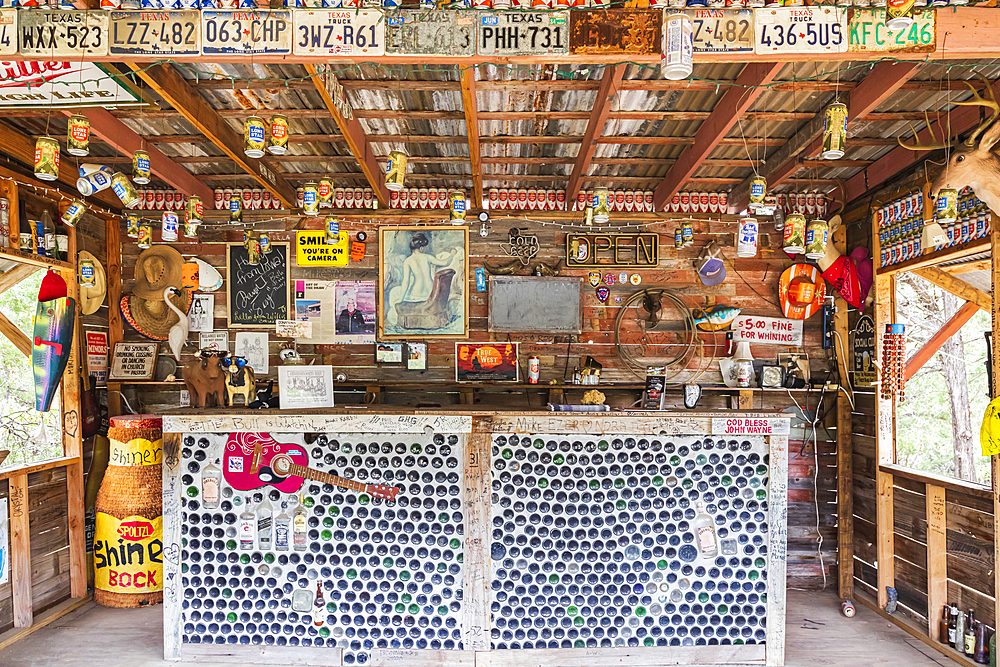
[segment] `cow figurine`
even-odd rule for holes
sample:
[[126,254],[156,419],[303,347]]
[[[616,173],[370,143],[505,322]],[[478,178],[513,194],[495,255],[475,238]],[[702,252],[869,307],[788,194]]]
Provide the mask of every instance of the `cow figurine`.
[[233,357],[223,360],[223,366],[227,368],[225,387],[228,406],[236,406],[236,397],[241,396],[243,407],[249,406],[256,398],[255,376],[252,368],[247,363],[244,357]]
[[[221,407],[224,403],[226,379],[222,364],[227,352],[206,351],[202,352],[184,366],[183,378],[190,396],[190,403],[192,407]],[[211,406],[208,399],[212,401]]]

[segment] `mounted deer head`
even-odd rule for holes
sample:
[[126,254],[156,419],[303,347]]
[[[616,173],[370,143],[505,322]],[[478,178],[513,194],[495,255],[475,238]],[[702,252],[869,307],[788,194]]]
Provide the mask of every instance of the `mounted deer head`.
[[[968,81],[963,82],[973,91],[973,100],[954,103],[959,106],[981,106],[992,110],[992,114],[985,119],[960,146],[956,147],[948,163],[935,180],[930,189],[931,196],[935,198],[942,187],[953,187],[960,189],[967,185],[974,190],[977,197],[987,204],[992,211],[1000,213],[1000,158],[991,151],[1000,138],[1000,123],[993,123],[1000,114],[1000,107],[989,81],[982,74],[978,75],[985,84],[990,100],[984,99]],[[926,111],[927,128],[933,142],[923,145],[918,139],[910,146],[899,139],[900,146],[909,150],[918,151],[936,150],[952,146],[949,136],[939,141],[932,130]],[[977,146],[977,139],[985,131],[982,137]]]

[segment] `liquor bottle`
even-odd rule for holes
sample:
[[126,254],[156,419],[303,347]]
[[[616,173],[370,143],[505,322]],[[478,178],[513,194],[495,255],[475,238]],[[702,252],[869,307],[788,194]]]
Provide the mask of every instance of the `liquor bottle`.
[[61,261],[67,261],[69,254],[69,243],[67,227],[62,223],[61,220],[55,226],[55,258]]
[[966,617],[964,612],[958,610],[956,624],[956,641],[954,647],[959,652],[964,653],[964,639],[966,627]]
[[272,534],[272,505],[266,496],[263,501],[259,504],[256,512],[257,518],[257,536],[260,550],[268,550],[271,548]]
[[293,548],[297,551],[305,551],[307,547],[307,533],[308,529],[307,522],[307,512],[301,496],[298,504],[293,512],[292,525]]
[[693,521],[692,526],[696,534],[698,546],[703,557],[710,558],[714,558],[718,553],[718,544],[714,522],[711,516],[707,514],[704,503],[700,501],[696,503],[695,508],[697,513]]
[[220,501],[220,492],[221,470],[217,464],[218,458],[214,463],[210,463],[203,468],[201,476],[202,486],[202,501],[204,509],[218,509]]
[[289,550],[289,546],[291,519],[287,513],[287,503],[282,501],[280,514],[274,520],[274,549],[280,551],[285,551]]
[[245,500],[244,509],[239,518],[238,530],[239,534],[239,545],[241,550],[253,550],[255,546],[255,541],[256,517],[250,508],[251,499],[248,495]]
[[939,635],[939,642],[943,644],[948,644],[949,637],[950,617],[950,606],[946,604],[943,607],[942,617],[939,621],[939,627],[938,631]]
[[949,627],[948,634],[948,642],[953,648],[955,645],[957,622],[958,608],[953,602],[950,607]]
[[314,625],[318,627],[323,624],[323,615],[326,603],[322,591],[322,585],[317,581],[317,589],[313,604],[314,608]]
[[977,630],[976,623],[974,616],[974,610],[970,609],[968,613],[962,651],[965,655],[970,656],[973,654],[975,645],[975,635]]
[[988,661],[987,654],[988,638],[991,634],[990,629],[982,620],[978,624],[974,646],[973,655],[973,660],[979,664],[986,664]]
[[56,251],[55,228],[51,215],[47,209],[43,211],[41,221],[40,220],[44,241],[45,255],[49,257],[54,257]]

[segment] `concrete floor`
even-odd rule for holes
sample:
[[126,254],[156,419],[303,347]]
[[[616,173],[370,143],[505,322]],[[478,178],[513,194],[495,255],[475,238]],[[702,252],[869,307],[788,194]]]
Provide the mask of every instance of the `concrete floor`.
[[[830,593],[789,591],[787,621],[786,667],[865,667],[871,665],[904,665],[908,667],[951,667],[956,664],[860,605],[853,620],[841,616],[839,601]],[[91,665],[103,667],[153,667],[179,664],[162,660],[162,620],[159,608],[118,610],[99,607],[91,603],[56,621],[0,652],[0,667],[49,667],[59,665]],[[199,662],[200,666],[219,664]]]

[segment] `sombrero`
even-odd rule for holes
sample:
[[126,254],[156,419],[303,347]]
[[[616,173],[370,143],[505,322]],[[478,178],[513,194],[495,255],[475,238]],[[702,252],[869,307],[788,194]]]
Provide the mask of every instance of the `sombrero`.
[[134,269],[134,278],[133,295],[144,299],[155,300],[162,300],[164,291],[168,287],[182,288],[182,269],[184,261],[180,253],[174,248],[168,245],[158,244],[142,252],[137,259]]
[[825,284],[819,271],[816,267],[806,264],[794,264],[783,272],[779,280],[779,298],[784,315],[791,319],[807,319],[818,311],[822,305],[825,295]]
[[99,309],[105,298],[107,281],[104,267],[94,255],[86,251],[79,251],[79,260],[88,259],[93,263],[94,271],[95,284],[91,286],[80,286],[79,292],[80,298],[81,311],[83,315],[90,315],[95,313]]
[[[170,329],[179,322],[177,314],[169,309],[163,299],[145,299],[134,295],[122,296],[120,304],[121,313],[124,320],[141,335],[152,340],[162,341],[167,340]],[[181,296],[175,295],[171,297],[171,302],[186,314],[189,309],[192,301],[190,293],[186,290],[181,290]]]

